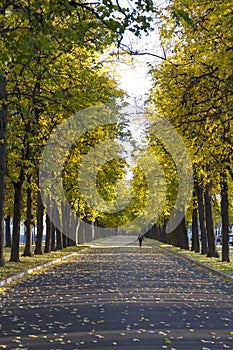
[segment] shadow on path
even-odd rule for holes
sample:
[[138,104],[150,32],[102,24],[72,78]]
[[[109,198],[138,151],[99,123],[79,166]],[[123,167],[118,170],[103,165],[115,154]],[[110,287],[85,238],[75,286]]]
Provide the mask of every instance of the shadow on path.
[[126,245],[115,247],[121,243],[112,241],[112,248],[102,244],[81,253],[71,260],[59,264],[43,272],[11,286],[1,300],[1,314],[0,319],[1,329],[0,348],[11,349],[55,349],[100,349],[109,350],[114,348],[124,350],[136,349],[147,350],[167,349],[174,350],[216,350],[233,348],[233,326],[233,285],[226,283],[174,256],[150,246],[146,242],[142,249],[138,247],[138,243],[133,240]]

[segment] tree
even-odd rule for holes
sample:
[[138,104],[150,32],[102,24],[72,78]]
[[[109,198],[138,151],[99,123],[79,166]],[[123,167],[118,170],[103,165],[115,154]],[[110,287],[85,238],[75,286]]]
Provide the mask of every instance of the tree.
[[[37,125],[39,116],[51,113],[51,103],[56,104],[56,120],[50,120],[50,125],[54,126],[61,121],[61,115],[64,110],[65,106],[69,106],[69,93],[72,86],[76,85],[71,77],[64,84],[64,74],[67,68],[63,63],[68,60],[68,70],[72,72],[73,66],[69,55],[73,55],[73,65],[76,58],[76,54],[81,52],[79,64],[82,64],[81,55],[85,62],[92,57],[92,69],[95,62],[93,58],[96,51],[102,52],[106,45],[116,42],[120,45],[123,33],[127,27],[138,36],[141,30],[148,30],[152,19],[151,14],[155,9],[152,1],[147,0],[136,4],[134,9],[107,1],[100,4],[81,1],[67,1],[62,3],[57,0],[48,2],[40,1],[32,1],[28,3],[23,1],[13,2],[6,0],[0,6],[1,26],[1,62],[3,62],[4,70],[1,66],[1,80],[6,87],[6,79],[10,97],[9,110],[10,115],[14,118],[15,114],[20,117],[24,124],[27,135],[27,145],[30,149],[38,134]],[[18,242],[20,213],[21,205],[21,193],[23,188],[25,172],[25,165],[30,159],[24,158],[19,173],[20,177],[15,181],[15,200],[20,202],[15,203],[15,226],[13,230],[12,261],[18,261]],[[90,99],[83,99],[82,86],[76,86],[71,93],[75,94],[79,90],[79,103],[75,103],[75,112],[91,103]],[[1,150],[1,168],[5,173],[5,135]],[[6,124],[5,101],[2,110],[4,117],[1,123],[1,131],[5,134]],[[3,185],[0,192],[0,208],[3,208],[4,200]],[[3,221],[4,214],[1,209],[0,216],[0,221]],[[3,249],[1,249],[1,259],[3,265]],[[96,95],[95,101],[99,100],[100,96]],[[97,63],[93,68],[99,68]],[[6,93],[2,94],[4,101]],[[60,84],[60,91],[57,89]]]
[[0,186],[0,266],[5,266],[4,249],[4,209],[5,189],[6,167],[6,141],[7,119],[7,102],[6,79],[0,70],[0,96],[1,100],[0,121],[0,179],[1,177]]
[[[198,5],[187,0],[183,2],[175,1],[168,3],[167,10],[164,14],[164,23],[160,31],[163,36],[163,43],[168,50],[167,59],[158,68],[153,70],[155,84],[152,99],[155,104],[158,113],[162,113],[182,134],[192,157],[199,193],[198,200],[199,216],[203,237],[205,237],[203,221],[202,199],[201,188],[205,193],[205,217],[207,226],[208,244],[208,256],[218,256],[215,245],[215,236],[213,226],[213,215],[212,206],[213,194],[219,193],[220,172],[231,174],[232,170],[228,160],[232,158],[232,137],[231,139],[233,95],[231,86],[232,76],[232,61],[230,57],[232,49],[231,36],[231,30],[232,12],[228,3],[215,3],[214,7],[208,1],[204,1]],[[203,241],[203,253],[205,249],[205,241]]]

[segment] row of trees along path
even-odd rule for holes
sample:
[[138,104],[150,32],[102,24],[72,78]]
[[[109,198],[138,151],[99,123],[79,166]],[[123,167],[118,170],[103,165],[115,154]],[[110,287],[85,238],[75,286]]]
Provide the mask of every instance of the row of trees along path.
[[[216,2],[213,6],[206,0],[197,7],[188,0],[184,10],[180,2],[175,0],[166,5],[166,11],[156,7],[151,0],[136,3],[134,10],[114,4],[110,1],[94,5],[84,2],[68,1],[63,4],[59,1],[46,2],[38,1],[12,3],[6,0],[0,6],[1,25],[1,45],[0,94],[1,99],[0,124],[0,265],[4,267],[4,217],[6,221],[7,244],[11,246],[11,262],[19,262],[19,238],[20,220],[26,220],[26,242],[24,255],[42,254],[42,229],[46,203],[42,203],[38,181],[38,171],[44,147],[52,131],[70,115],[93,104],[113,101],[123,96],[116,83],[100,66],[94,57],[114,43],[132,55],[137,53],[121,44],[123,33],[128,28],[138,37],[142,31],[152,29],[154,21],[159,20],[162,51],[159,64],[150,69],[154,82],[149,101],[156,112],[149,117],[151,125],[160,114],[171,122],[181,134],[190,153],[193,165],[194,178],[193,201],[182,223],[171,235],[167,236],[164,229],[174,206],[177,189],[177,173],[172,160],[164,146],[148,131],[148,138],[151,149],[163,165],[167,183],[167,202],[161,217],[153,228],[155,238],[189,250],[186,223],[192,224],[192,249],[210,257],[219,257],[216,247],[214,225],[219,219],[222,223],[222,261],[230,261],[229,248],[229,224],[232,219],[232,102],[232,10],[229,3],[221,4]],[[80,139],[75,146],[76,154],[69,155],[72,160],[64,173],[64,182],[67,197],[76,214],[97,227],[115,223],[116,218],[97,214],[88,209],[73,189],[75,179],[69,176],[81,161],[82,157],[94,143],[113,136],[126,129],[118,128],[98,129]],[[117,160],[104,168],[100,183],[107,183],[102,194],[109,198],[113,186],[123,173],[124,161]],[[47,218],[45,252],[72,244]],[[146,181],[139,172],[134,179],[135,187],[139,192],[139,199],[131,213],[126,213],[129,219],[140,213],[146,198]],[[31,241],[33,221],[37,224],[37,243],[34,252]],[[68,227],[73,218],[64,219],[65,211],[60,208],[62,225]],[[12,243],[9,239],[9,218],[13,218]],[[82,241],[88,241],[91,234],[81,232]],[[121,216],[118,225],[125,219]],[[199,237],[199,228],[201,233],[201,245]]]

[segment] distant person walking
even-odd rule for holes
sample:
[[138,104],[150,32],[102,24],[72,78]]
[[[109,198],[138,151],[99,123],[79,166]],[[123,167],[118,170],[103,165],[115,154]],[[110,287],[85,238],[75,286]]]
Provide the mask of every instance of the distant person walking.
[[138,238],[140,248],[141,247],[142,247],[143,236],[139,235]]

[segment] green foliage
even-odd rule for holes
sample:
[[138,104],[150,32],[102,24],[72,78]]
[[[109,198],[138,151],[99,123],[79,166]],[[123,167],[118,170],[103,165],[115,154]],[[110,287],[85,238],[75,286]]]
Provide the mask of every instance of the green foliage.
[[[172,39],[172,46],[171,53],[158,69],[153,69],[154,83],[153,100],[156,106],[157,112],[162,114],[178,128],[184,137],[192,157],[194,166],[200,181],[204,184],[210,175],[216,186],[219,180],[219,173],[223,170],[229,171],[229,175],[232,176],[232,119],[233,91],[230,82],[232,78],[232,35],[231,24],[233,17],[232,9],[229,4],[216,1],[213,5],[206,1],[196,3],[188,1],[183,2],[175,1],[168,8],[168,14],[161,33],[168,41]],[[209,163],[208,174],[205,165]]]

